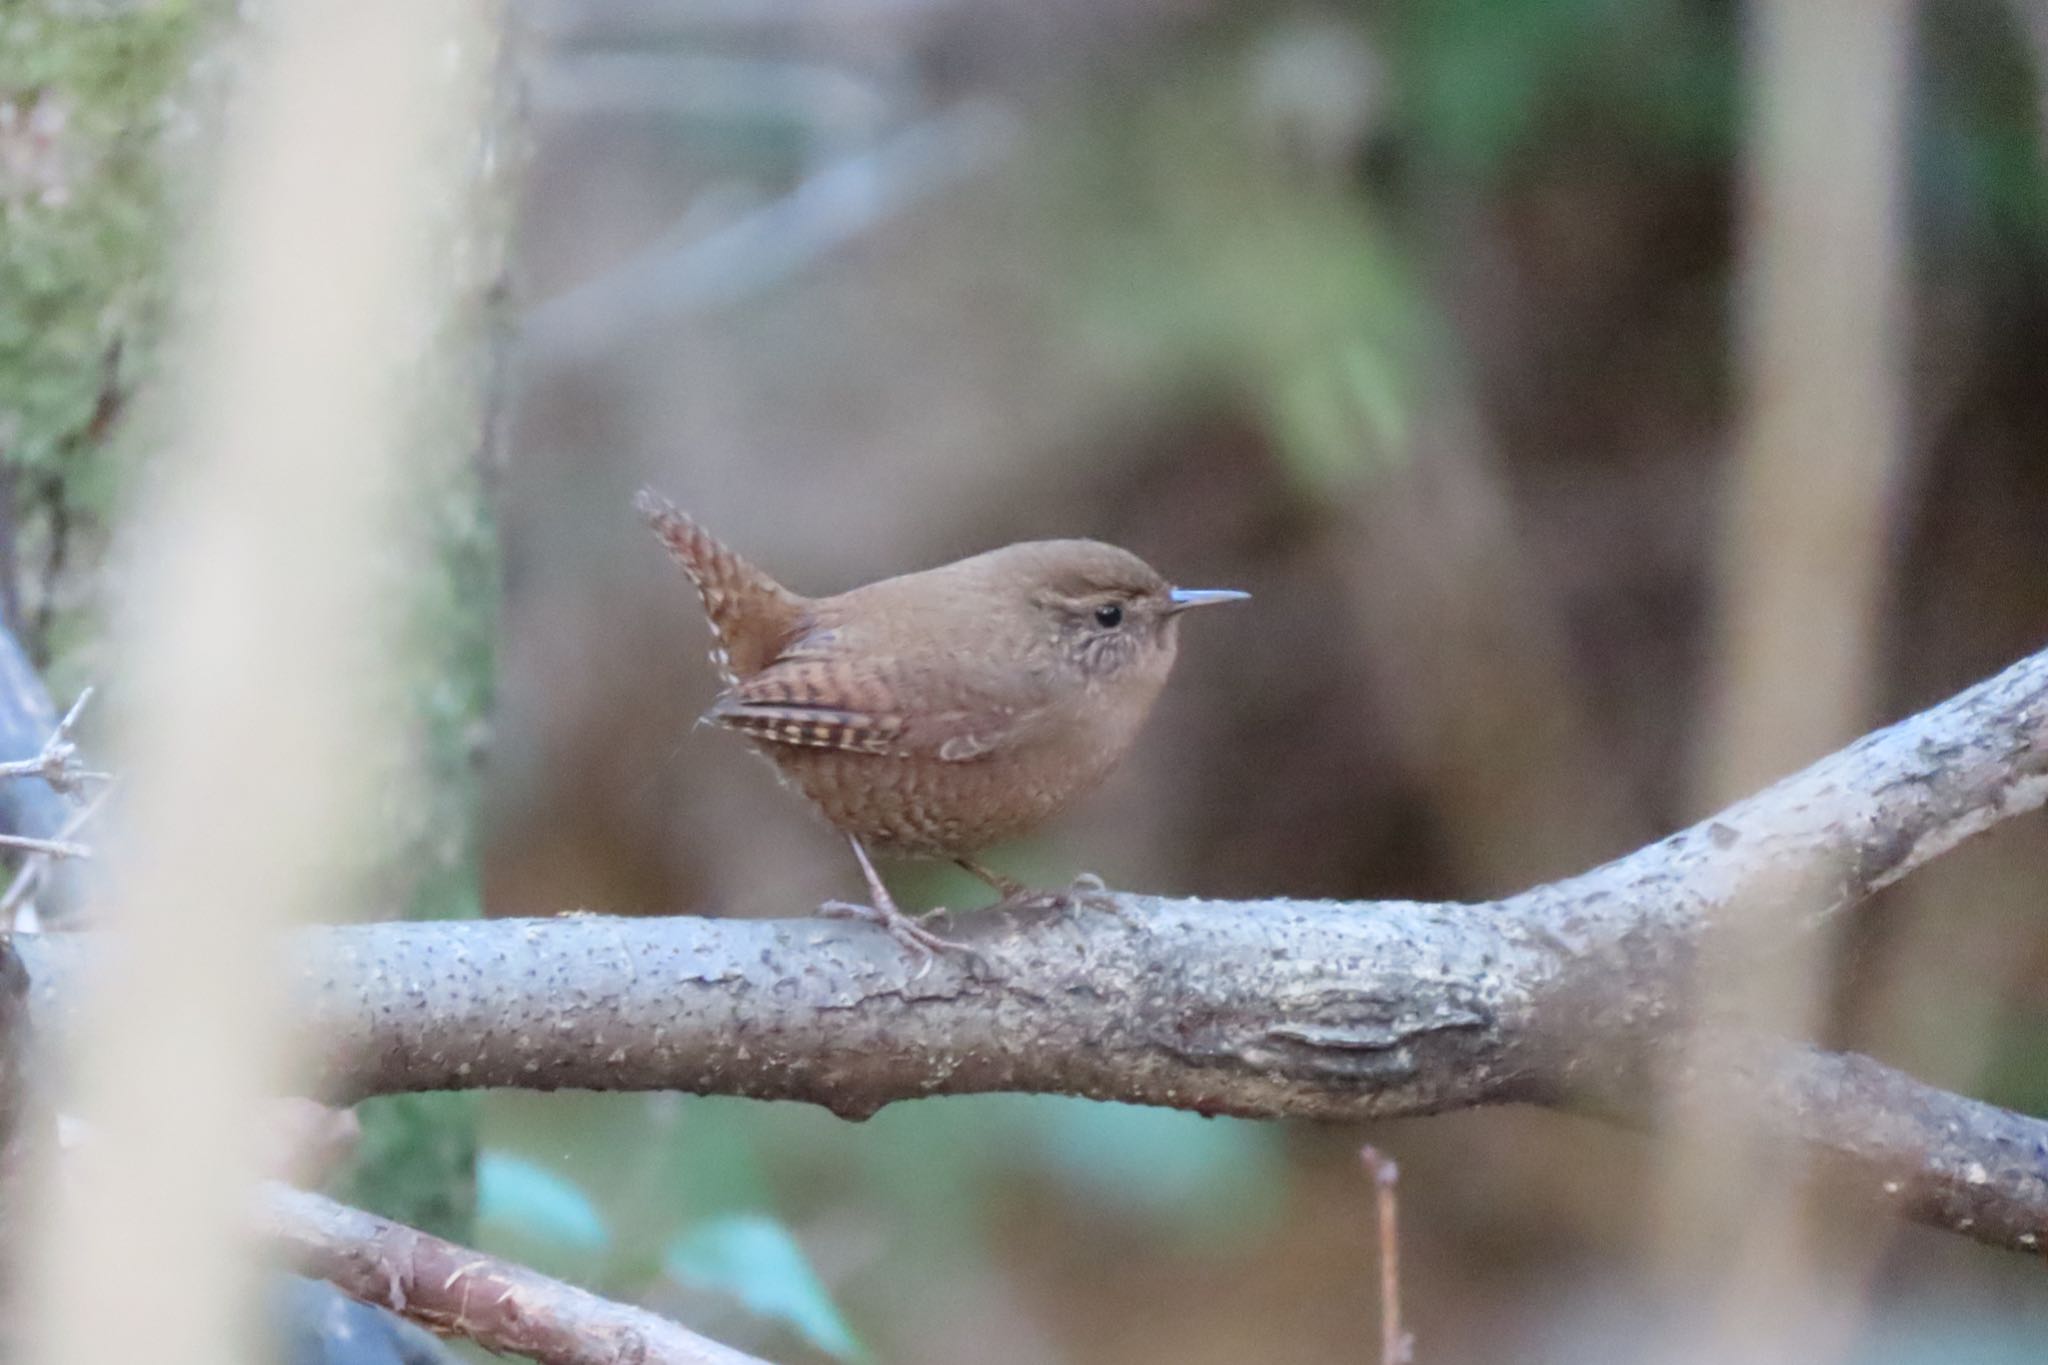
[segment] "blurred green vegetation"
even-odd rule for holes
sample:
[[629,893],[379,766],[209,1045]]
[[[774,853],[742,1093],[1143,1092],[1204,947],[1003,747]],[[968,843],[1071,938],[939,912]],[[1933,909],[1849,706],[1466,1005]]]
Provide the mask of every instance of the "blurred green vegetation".
[[1045,138],[1044,162],[1035,168],[1078,268],[1061,284],[1083,341],[1142,386],[1196,393],[1220,389],[1268,411],[1292,468],[1310,490],[1328,491],[1375,466],[1402,459],[1420,360],[1438,329],[1397,246],[1374,221],[1374,208],[1346,184],[1311,174],[1285,154],[1285,127],[1245,117],[1244,52],[1226,51],[1183,64],[1171,74],[1099,103]]
[[1400,78],[1403,124],[1416,140],[1415,154],[1450,175],[1488,182],[1512,177],[1556,147],[1562,129],[1596,127],[1608,136],[1653,147],[1663,157],[1727,163],[1738,149],[1740,57],[1735,6],[1676,0],[1409,0],[1393,6],[1386,34]]
[[101,628],[98,609],[79,610],[79,585],[94,583],[103,527],[147,447],[127,430],[174,305],[167,271],[178,236],[169,226],[181,197],[180,173],[192,170],[202,38],[227,7],[204,0],[167,0],[147,5],[103,6],[21,2],[0,6],[0,460],[7,472],[14,562],[0,567],[0,583],[16,628],[60,695],[84,685]]
[[663,1261],[664,1272],[678,1284],[732,1295],[757,1317],[788,1325],[811,1347],[844,1362],[869,1361],[870,1354],[854,1335],[788,1230],[771,1217],[741,1214],[697,1223],[671,1242]]
[[[824,1355],[859,1360],[870,1342],[879,1358],[889,1359],[890,1325],[909,1286],[956,1282],[974,1266],[998,1273],[1005,1225],[1050,1212],[1079,1226],[1112,1224],[1169,1255],[1197,1260],[1251,1255],[1278,1228],[1291,1190],[1285,1131],[1278,1126],[1055,1097],[988,1096],[900,1104],[857,1126],[807,1106],[710,1097],[492,1094],[486,1104],[487,1155],[478,1233],[484,1246],[611,1294],[656,1302],[679,1285],[723,1293],[753,1314],[782,1323],[779,1334],[753,1326],[778,1351],[805,1341]],[[717,1333],[700,1309],[687,1320]]]
[[1959,250],[1971,261],[2025,269],[2038,277],[2048,264],[2048,131],[2039,126],[2038,77],[2015,30],[2013,9],[1994,0],[1958,0],[1920,9],[1922,43],[1911,142],[1913,156],[1915,229],[1923,236],[1925,257],[1937,260]]
[[[0,136],[10,152],[0,190],[0,449],[13,464],[74,478],[100,446],[106,395],[127,388],[160,328],[167,300],[164,273],[170,167],[162,140],[171,124],[184,115],[195,36],[208,6],[181,0],[112,8],[13,3],[0,12],[0,104],[8,111]],[[102,506],[113,490],[104,477],[92,484]]]

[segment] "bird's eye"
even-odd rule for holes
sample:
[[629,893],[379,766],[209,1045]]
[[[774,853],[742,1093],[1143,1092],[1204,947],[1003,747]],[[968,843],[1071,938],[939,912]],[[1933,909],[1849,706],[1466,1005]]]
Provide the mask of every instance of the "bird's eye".
[[1093,614],[1096,621],[1102,628],[1114,628],[1122,623],[1124,612],[1120,605],[1112,603],[1097,607]]

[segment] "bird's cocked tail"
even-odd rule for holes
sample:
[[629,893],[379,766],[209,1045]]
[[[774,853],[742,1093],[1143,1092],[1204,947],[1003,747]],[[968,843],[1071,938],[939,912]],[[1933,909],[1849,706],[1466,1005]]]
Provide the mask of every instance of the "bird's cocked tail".
[[635,505],[685,571],[697,591],[716,640],[711,658],[727,686],[758,672],[776,657],[803,617],[808,604],[713,536],[684,511],[645,487],[635,496]]

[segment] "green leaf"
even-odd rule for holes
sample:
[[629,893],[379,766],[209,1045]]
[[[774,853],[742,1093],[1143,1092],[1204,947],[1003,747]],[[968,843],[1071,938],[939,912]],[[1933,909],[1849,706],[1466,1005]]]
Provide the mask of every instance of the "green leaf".
[[477,1158],[478,1216],[524,1238],[589,1251],[602,1250],[610,1241],[607,1226],[591,1200],[571,1182],[537,1164],[502,1152],[486,1151]]
[[859,1361],[869,1358],[793,1238],[782,1225],[762,1215],[736,1215],[701,1224],[672,1243],[663,1260],[667,1275],[687,1287],[730,1293],[757,1315],[788,1324],[818,1349],[842,1360]]
[[1036,1103],[1042,1152],[1050,1164],[1091,1199],[1174,1224],[1212,1244],[1220,1233],[1256,1234],[1273,1225],[1279,1215],[1286,1185],[1286,1164],[1277,1127],[1230,1119],[1211,1119],[1172,1110],[1083,1100],[1047,1098]]

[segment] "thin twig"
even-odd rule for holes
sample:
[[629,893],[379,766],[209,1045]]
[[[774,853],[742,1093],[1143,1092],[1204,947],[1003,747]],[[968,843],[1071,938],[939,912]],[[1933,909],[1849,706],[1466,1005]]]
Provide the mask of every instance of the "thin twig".
[[418,1323],[441,1335],[466,1338],[495,1353],[511,1353],[553,1365],[766,1365],[763,1361],[701,1336],[644,1309],[606,1299],[556,1279],[314,1194],[273,1182],[264,1184],[258,1218],[263,1237],[305,1273],[327,1280],[347,1295]]
[[59,839],[48,839],[8,833],[0,833],[0,847],[21,849],[28,852],[66,858],[89,858],[94,855],[90,845]]
[[1412,1365],[1414,1340],[1402,1327],[1399,1290],[1397,1164],[1368,1143],[1360,1148],[1360,1160],[1375,1186],[1379,1253],[1379,1276],[1381,1311],[1381,1365]]
[[94,694],[94,688],[88,685],[81,692],[37,755],[32,758],[0,762],[0,780],[27,777],[41,778],[54,790],[66,794],[89,782],[109,782],[113,775],[81,767],[72,733],[82,712]]
[[[30,853],[0,899],[0,924],[13,924],[14,913],[23,901],[41,882],[51,864],[50,857],[40,853]],[[59,840],[68,840],[101,811],[116,788],[110,781],[91,801],[74,811],[54,837]]]
[[87,685],[82,689],[65,715],[60,721],[55,733],[58,737],[69,738],[86,706],[95,694],[95,686]]
[[937,191],[989,165],[1016,140],[1016,119],[1005,107],[972,100],[895,133],[872,147],[822,168],[785,195],[711,233],[680,241],[666,235],[641,253],[585,283],[536,305],[524,319],[520,344],[528,362],[552,365],[577,362],[652,324],[722,307],[763,291]]

